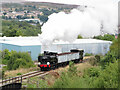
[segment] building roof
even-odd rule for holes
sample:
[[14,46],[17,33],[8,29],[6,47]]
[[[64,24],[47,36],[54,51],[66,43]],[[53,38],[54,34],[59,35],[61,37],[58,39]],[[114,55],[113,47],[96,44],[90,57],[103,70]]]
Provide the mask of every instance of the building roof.
[[28,46],[37,45],[41,45],[39,38],[40,37],[0,37],[0,43],[9,44],[21,46]]
[[[31,46],[34,45],[32,46],[37,45],[42,45],[40,41],[39,37],[35,36],[37,37],[0,37],[0,43],[10,44],[14,45],[23,46]],[[56,41],[52,44],[75,44],[88,43],[113,43],[111,41],[107,41],[94,39],[76,39],[75,41],[70,43],[71,42],[58,41]]]

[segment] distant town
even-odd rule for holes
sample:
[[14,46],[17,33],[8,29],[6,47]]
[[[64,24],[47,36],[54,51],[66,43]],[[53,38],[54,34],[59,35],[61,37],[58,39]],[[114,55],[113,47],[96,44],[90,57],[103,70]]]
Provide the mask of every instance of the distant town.
[[13,20],[28,19],[40,19],[40,21],[45,22],[48,20],[48,16],[52,14],[53,13],[57,13],[61,11],[64,11],[65,13],[69,13],[71,9],[76,8],[79,6],[77,5],[71,5],[61,4],[53,3],[39,2],[40,3],[36,2],[30,2],[28,3],[24,2],[22,3],[3,3],[2,8],[2,10],[0,12],[0,17],[2,17],[2,19],[9,20]]

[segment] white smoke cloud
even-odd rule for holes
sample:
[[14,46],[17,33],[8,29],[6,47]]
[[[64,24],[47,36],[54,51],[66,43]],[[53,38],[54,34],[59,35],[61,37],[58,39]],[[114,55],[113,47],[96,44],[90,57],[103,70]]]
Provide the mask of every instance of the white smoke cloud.
[[92,3],[86,2],[88,3],[83,2],[84,4],[88,6],[88,7],[83,9],[83,11],[81,11],[81,7],[79,7],[76,9],[70,10],[72,11],[68,14],[64,13],[65,12],[60,12],[56,14],[56,13],[53,14],[48,17],[49,18],[47,22],[42,26],[42,34],[40,35],[39,36],[43,44],[47,44],[51,43],[55,40],[60,40],[72,42],[76,39],[79,34],[83,36],[84,37],[90,37],[98,35],[102,34],[101,33],[101,25],[102,23],[103,27],[102,31],[106,33],[109,33],[114,34],[117,29],[118,21],[118,7],[117,2],[119,1],[109,0],[104,0],[104,3],[103,0],[96,0],[96,3],[95,0],[90,0],[91,2]]

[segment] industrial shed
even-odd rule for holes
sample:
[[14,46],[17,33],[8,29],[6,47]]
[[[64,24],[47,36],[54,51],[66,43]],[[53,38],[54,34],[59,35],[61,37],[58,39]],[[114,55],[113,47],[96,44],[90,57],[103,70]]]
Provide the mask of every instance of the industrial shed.
[[100,54],[105,55],[109,50],[109,48],[112,42],[111,41],[107,41],[92,39],[79,39],[75,40],[75,41],[71,43],[67,42],[56,42],[51,45],[41,46],[42,52],[45,50],[56,51],[60,53],[61,52],[69,52],[71,48],[72,49],[77,48],[78,49],[82,49],[86,52],[84,53]]
[[109,50],[109,48],[112,42],[111,41],[107,41],[92,39],[77,39],[73,42],[72,43],[60,41],[56,41],[51,45],[42,45],[40,42],[39,37],[1,37],[0,40],[0,45],[2,46],[2,50],[7,49],[11,51],[12,50],[24,52],[26,52],[30,53],[30,54],[32,58],[32,60],[37,60],[37,58],[39,54],[44,52],[45,50],[50,51],[59,52],[57,53],[66,52],[70,51],[70,49],[75,49],[73,48],[82,49],[86,52],[84,53],[100,54],[105,55]]
[[41,45],[36,43],[33,43],[33,41],[29,41],[23,40],[24,41],[20,40],[22,41],[16,41],[12,40],[14,41],[0,41],[0,42],[2,45],[2,50],[6,49],[10,50],[8,51],[14,50],[18,52],[20,51],[21,52],[28,52],[31,56],[32,60],[37,60],[37,58],[41,51]]

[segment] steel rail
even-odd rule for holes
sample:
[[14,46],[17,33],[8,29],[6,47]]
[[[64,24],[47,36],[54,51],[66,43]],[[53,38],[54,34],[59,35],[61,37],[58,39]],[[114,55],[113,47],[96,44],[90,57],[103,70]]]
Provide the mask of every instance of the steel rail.
[[[36,71],[29,73],[21,75],[22,76],[18,76],[4,80],[3,80],[0,82],[3,86],[5,82],[5,85],[8,84],[21,81],[22,83],[22,80],[36,76],[40,75],[43,76],[49,73],[50,72],[43,72],[39,71]],[[10,81],[9,82],[9,83],[6,82]]]

